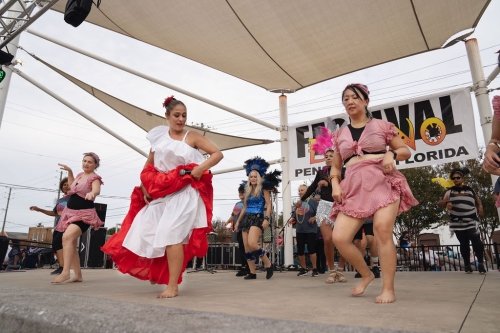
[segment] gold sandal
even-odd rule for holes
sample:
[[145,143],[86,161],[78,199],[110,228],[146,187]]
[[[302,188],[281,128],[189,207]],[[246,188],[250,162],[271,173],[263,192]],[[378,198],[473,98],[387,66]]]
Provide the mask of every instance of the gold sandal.
[[347,280],[344,275],[343,273],[343,269],[341,270],[339,269],[336,274],[336,278],[335,276],[336,281],[340,282],[341,283],[346,283],[347,281]]
[[331,284],[335,283],[336,279],[337,273],[336,271],[329,271],[329,276],[326,281],[327,284]]

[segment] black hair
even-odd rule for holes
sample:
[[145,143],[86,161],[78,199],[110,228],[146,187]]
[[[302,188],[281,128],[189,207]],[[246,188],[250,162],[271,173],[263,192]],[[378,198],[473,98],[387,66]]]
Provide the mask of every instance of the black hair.
[[452,178],[454,174],[458,174],[462,177],[463,177],[471,172],[470,171],[468,168],[453,168],[450,173],[450,178]]
[[183,108],[186,108],[185,104],[181,101],[174,98],[171,99],[171,100],[166,103],[164,103],[164,108],[165,106],[167,116],[170,116],[171,111],[176,107],[174,106],[181,105],[185,107]]
[[[344,95],[347,90],[351,90],[356,96],[359,99],[361,99],[360,93],[362,95],[364,100],[369,100],[369,98],[368,93],[363,90],[358,88],[354,85],[348,85],[343,91],[341,97],[341,98],[343,102]],[[368,109],[369,108],[365,107],[365,113],[368,118],[372,119],[373,117],[371,113]],[[368,87],[366,85],[362,85],[365,86],[368,91]]]
[[68,182],[68,177],[64,177],[63,180],[62,178],[59,184],[59,188],[61,192],[63,189],[63,185]]

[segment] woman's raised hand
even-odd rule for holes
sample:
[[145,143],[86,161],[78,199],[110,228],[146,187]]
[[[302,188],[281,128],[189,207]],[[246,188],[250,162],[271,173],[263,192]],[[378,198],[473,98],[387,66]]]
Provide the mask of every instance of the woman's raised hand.
[[64,164],[58,163],[58,166],[59,164],[61,170],[66,170],[64,171],[72,172],[72,169],[66,165]]

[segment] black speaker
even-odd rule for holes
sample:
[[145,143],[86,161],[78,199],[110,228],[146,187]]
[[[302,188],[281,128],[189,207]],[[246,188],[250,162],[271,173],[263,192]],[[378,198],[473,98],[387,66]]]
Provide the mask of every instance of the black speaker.
[[98,216],[102,222],[105,222],[107,209],[107,204],[98,203],[94,203],[95,208]]
[[[0,257],[3,263],[3,260],[6,256],[8,249],[9,242],[9,238],[5,236],[0,236]],[[1,267],[1,263],[0,265]]]
[[68,0],[65,10],[64,17],[65,22],[77,28],[86,18],[90,13],[93,1],[91,0]]
[[209,265],[219,265],[223,263],[221,261],[222,257],[222,249],[220,245],[216,244],[210,244],[208,250],[206,257],[206,263]]
[[106,238],[107,228],[102,227],[98,230],[94,230],[91,226],[80,238],[79,250],[80,258],[80,264],[82,268],[104,268],[105,264],[105,257],[104,253],[99,249],[104,245]]

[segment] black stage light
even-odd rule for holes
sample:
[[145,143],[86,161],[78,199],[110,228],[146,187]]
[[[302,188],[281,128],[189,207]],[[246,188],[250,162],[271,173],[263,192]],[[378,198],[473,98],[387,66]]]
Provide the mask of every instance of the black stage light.
[[0,65],[9,65],[14,57],[14,56],[9,53],[5,52],[1,50],[0,51]]

